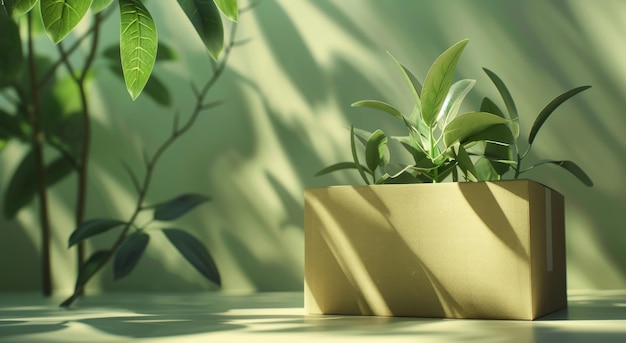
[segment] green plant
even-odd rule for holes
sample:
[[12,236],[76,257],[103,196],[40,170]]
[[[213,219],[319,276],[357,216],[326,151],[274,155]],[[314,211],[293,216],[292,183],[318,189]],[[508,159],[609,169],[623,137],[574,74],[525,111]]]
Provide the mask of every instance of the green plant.
[[[371,132],[351,127],[351,149],[353,161],[336,163],[319,171],[316,176],[344,169],[356,169],[366,184],[441,182],[448,180],[459,181],[459,174],[466,181],[500,180],[509,171],[514,171],[514,178],[537,166],[549,163],[557,165],[567,170],[587,185],[592,185],[590,178],[572,161],[547,160],[538,162],[525,170],[520,166],[527,155],[540,128],[557,107],[568,99],[589,87],[585,86],[573,89],[561,95],[547,105],[538,116],[531,130],[526,151],[520,154],[519,133],[519,117],[511,95],[501,79],[494,73],[485,69],[504,99],[507,112],[501,111],[495,103],[487,98],[483,100],[480,111],[459,114],[462,103],[475,84],[475,80],[465,79],[452,83],[457,63],[468,42],[467,38],[455,44],[440,55],[431,66],[422,85],[412,73],[392,56],[412,94],[413,108],[408,116],[392,105],[378,100],[366,100],[353,103],[352,107],[366,107],[379,110],[402,122],[409,134],[402,136],[390,136],[408,151],[413,160],[409,163],[391,162],[388,136],[381,128]],[[365,164],[360,163],[357,141],[365,147],[364,156]]]
[[[171,135],[151,154],[146,154],[144,175],[141,181],[131,169],[125,165],[138,194],[136,208],[129,220],[103,219],[84,220],[90,146],[90,101],[87,87],[102,71],[94,69],[94,62],[100,55],[107,61],[112,71],[123,78],[126,90],[134,101],[143,91],[161,106],[170,106],[169,93],[165,84],[152,74],[155,63],[174,60],[174,51],[158,39],[157,26],[148,9],[141,0],[2,0],[0,18],[0,94],[5,100],[0,106],[0,150],[11,141],[28,146],[28,150],[14,172],[4,195],[4,215],[10,219],[38,197],[42,242],[43,290],[45,295],[51,294],[50,236],[51,232],[47,194],[49,187],[73,174],[77,175],[75,222],[77,228],[69,239],[69,246],[78,246],[79,271],[74,294],[63,305],[68,306],[80,295],[86,282],[110,260],[114,259],[113,269],[116,279],[124,277],[133,269],[149,241],[145,226],[135,224],[139,212],[152,211],[154,221],[172,221],[210,198],[199,194],[184,194],[157,205],[145,205],[145,198],[152,180],[153,172],[162,154],[178,139],[192,127],[200,113],[214,107],[217,103],[207,101],[207,95],[224,71],[229,51],[234,44],[235,25],[232,26],[230,40],[225,44],[222,15],[236,22],[240,11],[236,0],[178,0],[171,5],[181,7],[203,42],[213,62],[212,72],[202,87],[193,87],[196,100],[193,111],[184,121],[176,114]],[[208,279],[220,285],[220,278],[216,266],[206,248],[193,236],[181,230],[168,228],[162,231],[183,256]],[[118,238],[110,249],[95,252],[85,259],[84,239],[121,227]],[[103,22],[114,13],[119,13],[120,44],[100,50],[100,32]],[[91,26],[80,34],[73,29],[83,20]],[[50,41],[37,39],[43,32],[49,37]],[[57,57],[48,53],[55,50]]]

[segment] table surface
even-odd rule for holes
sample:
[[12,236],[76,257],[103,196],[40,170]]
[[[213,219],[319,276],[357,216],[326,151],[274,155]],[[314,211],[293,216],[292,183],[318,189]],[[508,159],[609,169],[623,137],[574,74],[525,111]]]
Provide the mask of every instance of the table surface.
[[303,293],[264,293],[244,295],[227,295],[216,293],[172,294],[125,294],[111,293],[85,296],[70,309],[59,309],[60,298],[44,298],[38,294],[0,293],[0,342],[256,342],[424,342],[626,342],[626,290],[613,291],[570,291],[568,309],[562,310],[535,321],[473,320],[371,317],[361,316],[312,316],[303,314]]

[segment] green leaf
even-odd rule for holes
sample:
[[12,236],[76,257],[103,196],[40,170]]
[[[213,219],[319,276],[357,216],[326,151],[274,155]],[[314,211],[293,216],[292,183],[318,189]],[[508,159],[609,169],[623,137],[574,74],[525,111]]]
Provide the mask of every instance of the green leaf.
[[485,97],[481,103],[480,110],[481,112],[485,112],[495,114],[501,117],[506,118],[504,114],[500,108],[490,99],[486,97]]
[[110,6],[113,1],[114,0],[93,0],[92,4],[91,5],[91,9],[94,13],[98,13],[104,10]]
[[[37,180],[38,176],[36,168],[36,161],[34,152],[32,150],[26,154],[14,173],[8,186],[5,193],[4,204],[4,213],[6,218],[13,219],[19,210],[29,203],[34,198],[37,191]],[[63,158],[57,158],[45,167],[47,188],[51,186],[68,176],[74,169],[72,164],[67,160]]]
[[[159,40],[157,50],[156,62],[163,61],[170,61],[177,60],[178,56],[174,49],[169,45]],[[120,45],[112,45],[102,51],[102,55],[116,66],[119,66],[121,71],[121,62]]]
[[499,76],[492,71],[486,68],[482,68],[494,84],[499,92],[504,102],[508,112],[508,119],[517,120],[519,117],[514,100],[506,86]]
[[18,26],[8,15],[0,14],[0,89],[11,85],[13,81],[17,80],[23,66],[23,59],[22,48]]
[[1,3],[1,4],[6,15],[10,17],[11,15],[12,17],[13,9],[13,0],[2,0]]
[[17,17],[21,16],[29,12],[36,5],[39,0],[14,0],[13,3],[13,15]]
[[366,107],[380,110],[389,114],[398,119],[404,120],[404,117],[399,110],[398,110],[393,106],[387,103],[381,101],[373,100],[364,100],[356,102],[351,105],[353,107]]
[[122,221],[113,219],[94,219],[83,222],[71,235],[68,242],[68,247],[71,247],[76,244],[92,236],[107,232],[112,229],[121,226],[125,225],[126,223]]
[[480,157],[476,162],[474,166],[477,173],[477,177],[479,181],[501,180],[500,174],[496,171],[491,163],[488,159],[484,157]]
[[40,9],[45,30],[52,41],[56,44],[62,40],[72,31],[85,15],[91,6],[91,0],[40,0]]
[[488,127],[500,124],[507,124],[509,121],[496,115],[483,112],[471,112],[460,115],[447,125],[443,133],[444,142],[446,147],[449,147],[457,143],[466,143],[468,138],[488,128]]
[[441,126],[443,128],[458,115],[461,105],[469,91],[472,89],[476,82],[475,80],[468,79],[464,79],[456,82],[450,87],[436,120]]
[[400,63],[392,54],[388,52],[388,54],[392,59],[398,67],[402,73],[403,77],[408,85],[414,100],[415,107],[417,108],[417,113],[421,113],[421,103],[420,94],[422,91],[422,86],[419,80],[412,74],[410,70]]
[[421,98],[422,104],[422,116],[426,124],[430,127],[434,126],[437,115],[441,108],[451,86],[457,63],[463,51],[469,40],[465,39],[455,44],[439,56],[432,65],[428,72],[423,85]]
[[553,100],[543,109],[535,120],[530,132],[528,140],[529,144],[532,144],[539,130],[543,124],[553,112],[555,110],[563,103],[575,95],[585,90],[590,88],[592,86],[581,86],[570,90],[560,95]]
[[192,24],[214,60],[218,59],[223,49],[224,43],[224,32],[220,14],[218,9],[212,0],[176,0]]
[[211,199],[209,197],[199,194],[184,194],[162,204],[156,205],[153,218],[156,220],[165,221],[173,220],[182,216],[197,206]]
[[219,8],[222,13],[227,17],[233,21],[237,21],[238,19],[238,9],[237,0],[214,0],[214,2]]
[[401,143],[404,148],[412,155],[415,162],[421,161],[427,158],[427,155],[423,148],[417,142],[415,137],[411,136],[394,136],[391,138]]
[[[359,161],[358,156],[357,149],[356,151],[355,134],[354,127],[352,126],[350,127],[351,143],[351,152],[353,157],[354,163],[358,171],[365,183],[369,185],[370,183],[365,174],[364,168],[362,166]],[[369,174],[373,175],[373,170],[368,172],[371,173]]]
[[79,271],[75,287],[76,290],[83,288],[83,287],[107,261],[109,256],[109,251],[105,250],[101,250],[92,254],[88,260],[82,266]]
[[502,145],[508,146],[515,143],[515,139],[511,130],[509,126],[505,124],[495,124],[497,125],[490,126],[483,130],[482,130],[475,134],[470,136],[465,139],[466,142],[474,142],[478,141],[493,142]]
[[477,177],[477,173],[470,157],[465,149],[462,145],[459,145],[456,154],[455,158],[457,162],[459,167],[464,174],[468,180],[476,182],[478,181]]
[[167,238],[175,247],[184,258],[200,273],[209,280],[221,286],[221,280],[219,272],[215,263],[209,252],[202,243],[190,234],[182,230],[173,228],[170,228],[162,230]]
[[[327,174],[333,172],[341,170],[352,169],[358,169],[354,162],[340,162],[324,168],[316,173],[315,176],[319,176]],[[367,172],[371,174],[369,170],[367,170],[365,166],[361,166],[361,168],[363,168],[365,172]]]
[[589,187],[593,187],[593,182],[590,178],[577,164],[572,161],[566,160],[559,161],[549,160],[546,160],[536,163],[533,167],[539,166],[545,164],[552,164],[557,165],[563,168],[569,172],[573,175],[580,181],[584,184]]
[[134,268],[139,261],[145,250],[149,242],[149,235],[142,232],[137,232],[126,237],[117,250],[113,263],[114,280],[118,280],[128,275]]
[[156,27],[151,15],[143,4],[138,0],[120,0],[120,23],[121,27],[120,42],[121,63],[127,90],[134,101],[141,93],[149,79],[153,69],[157,54],[158,40]]
[[26,138],[22,129],[21,126],[24,125],[23,121],[15,115],[11,115],[0,108],[0,137],[4,137],[8,139],[13,138],[17,138],[24,139]]
[[387,144],[388,140],[385,134],[382,130],[378,129],[372,133],[368,140],[366,148],[366,163],[370,171],[374,172],[378,166],[384,167],[389,161],[389,153]]

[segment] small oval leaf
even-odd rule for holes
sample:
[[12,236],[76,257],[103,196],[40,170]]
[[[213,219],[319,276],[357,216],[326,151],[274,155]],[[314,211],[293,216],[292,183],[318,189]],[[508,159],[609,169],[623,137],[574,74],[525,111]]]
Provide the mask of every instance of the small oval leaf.
[[388,140],[385,134],[382,130],[378,129],[372,133],[372,134],[369,138],[366,147],[366,163],[370,171],[374,172],[379,166],[383,166],[387,164],[389,160],[389,156],[387,144]]
[[209,280],[221,286],[221,280],[219,272],[213,259],[209,252],[201,242],[197,240],[194,236],[182,230],[173,228],[170,228],[162,230],[166,237],[186,260],[200,273]]
[[155,206],[155,210],[153,218],[156,220],[167,221],[176,219],[180,217],[197,206],[205,202],[210,201],[209,197],[199,194],[184,194],[169,201]]
[[124,222],[119,220],[111,219],[93,219],[84,222],[71,234],[68,243],[68,247],[71,247],[89,237],[106,232],[116,227],[121,226],[127,224]]
[[218,7],[223,14],[227,17],[233,21],[237,21],[238,19],[238,7],[237,0],[214,0],[214,2]]
[[130,235],[122,242],[117,251],[113,263],[114,280],[118,280],[128,275],[132,271],[139,261],[145,250],[149,242],[149,235],[142,232],[140,232]]
[[46,31],[51,40],[56,44],[65,38],[83,18],[91,6],[91,0],[40,0],[41,17]]
[[210,55],[214,60],[218,59],[223,49],[224,41],[224,31],[219,10],[212,0],[176,0],[192,24],[208,50]]

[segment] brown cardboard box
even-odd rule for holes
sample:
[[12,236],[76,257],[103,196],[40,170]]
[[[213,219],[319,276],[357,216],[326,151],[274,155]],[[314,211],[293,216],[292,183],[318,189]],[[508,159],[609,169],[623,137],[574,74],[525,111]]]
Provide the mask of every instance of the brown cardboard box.
[[305,190],[305,307],[308,314],[330,314],[532,320],[566,306],[565,238],[564,233],[564,205],[562,195],[538,183],[527,180],[489,182],[359,186],[340,186]]

